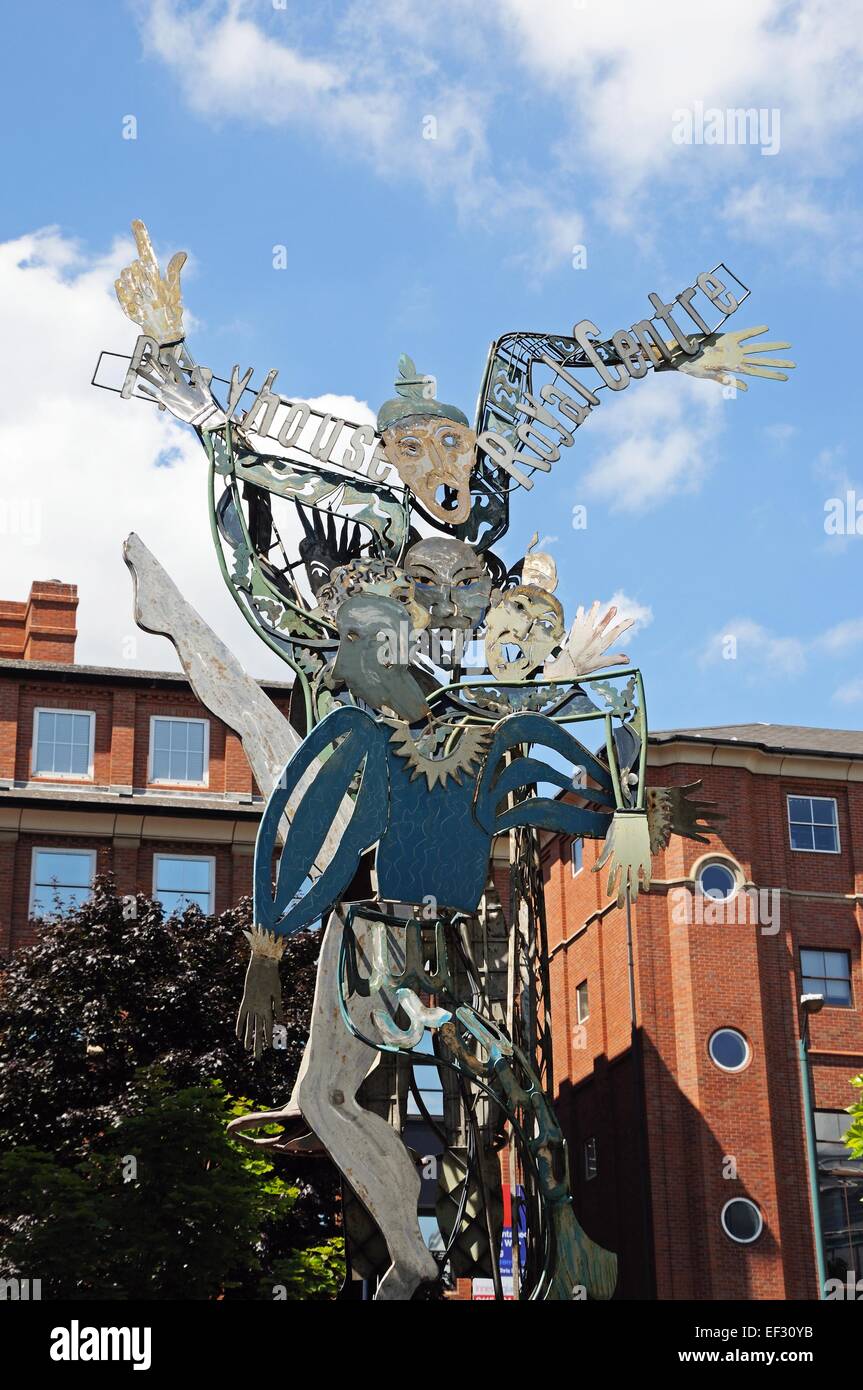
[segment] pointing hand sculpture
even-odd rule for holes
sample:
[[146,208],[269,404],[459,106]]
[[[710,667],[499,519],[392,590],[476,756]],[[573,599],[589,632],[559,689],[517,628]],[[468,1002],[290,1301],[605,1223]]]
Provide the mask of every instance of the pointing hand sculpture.
[[186,252],[177,252],[168,263],[166,275],[162,276],[145,224],[138,219],[131,224],[138,252],[138,259],[122,271],[115,284],[117,297],[126,315],[161,346],[180,342],[184,337],[180,274],[187,258]]

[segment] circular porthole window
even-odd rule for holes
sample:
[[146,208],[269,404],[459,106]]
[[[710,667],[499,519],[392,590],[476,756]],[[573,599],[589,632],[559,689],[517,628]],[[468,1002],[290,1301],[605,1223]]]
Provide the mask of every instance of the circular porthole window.
[[756,1240],[763,1230],[763,1220],[759,1207],[747,1198],[735,1198],[725,1203],[721,1213],[721,1224],[727,1236],[737,1243],[750,1243]]
[[703,895],[717,901],[724,901],[731,898],[737,890],[738,884],[737,877],[732,868],[723,862],[713,861],[705,864],[699,871],[697,877],[697,884],[700,891]]
[[742,1070],[750,1060],[751,1052],[748,1042],[742,1033],[732,1028],[720,1028],[712,1034],[708,1043],[708,1049],[711,1059],[718,1068],[727,1072],[736,1072]]

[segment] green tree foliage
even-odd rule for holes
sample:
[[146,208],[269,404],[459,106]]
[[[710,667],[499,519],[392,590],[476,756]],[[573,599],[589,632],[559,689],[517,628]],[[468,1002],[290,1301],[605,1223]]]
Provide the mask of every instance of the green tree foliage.
[[299,1197],[299,1188],[277,1172],[274,1162],[226,1138],[225,1123],[238,1110],[217,1082],[173,1092],[156,1070],[140,1072],[126,1115],[71,1169],[54,1156],[26,1145],[0,1157],[0,1275],[41,1279],[43,1298],[196,1300],[201,1298],[285,1296],[283,1286],[290,1285],[289,1298],[333,1298],[342,1276],[341,1241],[334,1239],[314,1247],[278,1255],[280,1228]]
[[848,1112],[852,1117],[852,1123],[846,1134],[845,1142],[854,1158],[863,1159],[863,1074],[851,1079],[851,1084],[861,1092],[860,1098],[853,1105],[848,1108]]
[[[307,1275],[305,1297],[332,1296],[341,1242],[332,1243],[337,1182],[331,1166],[321,1159],[270,1157],[227,1138],[224,1127],[233,1114],[283,1103],[292,1086],[307,1034],[319,942],[314,932],[292,938],[282,964],[288,1045],[255,1062],[236,1040],[233,1029],[249,951],[241,930],[252,920],[249,900],[216,918],[193,909],[166,921],[157,902],[118,898],[109,879],[100,879],[89,902],[39,926],[36,943],[14,954],[0,979],[0,1267],[51,1283],[55,1296],[201,1298],[220,1296],[273,1297],[273,1286],[298,1289]],[[124,1182],[120,1161],[127,1154],[138,1161],[138,1179]]]

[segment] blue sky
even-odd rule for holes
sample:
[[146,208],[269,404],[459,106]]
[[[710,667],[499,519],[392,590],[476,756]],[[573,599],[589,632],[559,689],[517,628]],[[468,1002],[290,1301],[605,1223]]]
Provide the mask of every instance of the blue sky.
[[[514,503],[504,557],[515,560],[537,529],[557,558],[565,609],[621,593],[642,624],[625,648],[645,673],[653,727],[759,721],[860,728],[863,711],[863,470],[853,341],[859,320],[862,4],[731,0],[715,12],[678,0],[646,6],[609,0],[499,0],[495,3],[232,3],[48,3],[6,12],[2,115],[5,196],[0,207],[0,292],[4,306],[0,594],[23,599],[32,578],[59,577],[81,586],[79,660],[173,666],[166,643],[135,637],[119,544],[133,525],[255,673],[275,673],[222,592],[206,529],[203,456],[178,424],[88,386],[99,347],[129,352],[135,333],[112,299],[111,281],[130,256],[129,220],[145,219],[163,262],[180,247],[191,254],[184,281],[194,355],[221,373],[254,364],[257,383],[273,365],[287,395],[352,397],[373,411],[389,396],[400,351],[437,376],[440,396],[472,413],[489,341],[512,327],[564,332],[585,316],[609,333],[649,313],[648,291],[671,297],[722,259],[753,291],[727,328],[768,324],[798,364],[787,383],[759,381],[729,400],[716,384],[663,375],[610,394],[551,472]],[[674,143],[672,112],[703,108],[778,111],[779,146]],[[827,535],[824,504],[851,491],[861,503],[860,535]],[[587,529],[571,528],[573,505],[587,506]],[[720,640],[737,637],[737,658],[722,658]],[[286,269],[273,268],[273,247],[286,247]],[[137,139],[122,138],[128,116],[135,116]]]

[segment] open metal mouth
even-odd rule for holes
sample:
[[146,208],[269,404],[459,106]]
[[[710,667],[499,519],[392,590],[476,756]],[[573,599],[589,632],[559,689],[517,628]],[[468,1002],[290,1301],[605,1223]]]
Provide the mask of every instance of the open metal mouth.
[[502,644],[501,651],[506,663],[513,664],[527,659],[527,655],[523,649],[518,643],[512,641],[508,641]]

